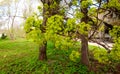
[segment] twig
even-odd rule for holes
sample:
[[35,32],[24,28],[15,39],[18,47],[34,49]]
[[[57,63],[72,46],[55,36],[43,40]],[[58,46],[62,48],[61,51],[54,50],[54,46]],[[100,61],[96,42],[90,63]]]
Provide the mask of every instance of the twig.
[[109,48],[109,47],[106,46],[106,44],[101,43],[95,40],[90,40],[92,41],[105,48],[109,54],[111,51]]
[[[110,12],[108,12],[108,13],[104,15],[102,20],[101,21],[95,29],[93,33],[90,35],[88,39],[91,39],[92,37],[96,32],[96,31],[100,26],[104,20],[106,16],[110,14]],[[97,20],[101,20],[97,17],[96,16]],[[98,22],[97,21],[97,23],[98,23]]]

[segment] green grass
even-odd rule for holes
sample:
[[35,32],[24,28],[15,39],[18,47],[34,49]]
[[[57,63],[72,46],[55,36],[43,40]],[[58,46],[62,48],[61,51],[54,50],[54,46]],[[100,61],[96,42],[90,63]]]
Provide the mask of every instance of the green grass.
[[18,62],[23,62],[24,60],[24,64],[26,60],[27,62],[27,58],[29,60],[31,58],[35,58],[33,57],[37,56],[38,52],[38,46],[32,42],[31,42],[24,40],[18,40],[14,41],[8,40],[1,40],[0,43],[0,71],[1,73],[3,69],[3,72],[10,73],[5,71],[8,70],[8,66],[10,68],[14,67],[13,68],[15,67],[10,65],[17,63]]
[[[73,47],[69,47],[71,48],[63,50],[65,49],[59,50],[61,49],[56,49],[54,48],[54,44],[50,41],[48,41],[47,48],[47,52],[48,60],[46,61],[39,61],[38,58],[38,45],[33,42],[23,39],[16,40],[12,41],[12,40],[7,39],[5,40],[0,40],[0,74],[93,74],[93,73],[88,71],[86,67],[80,63],[80,58],[78,58],[75,62],[70,59],[70,56],[73,50],[77,51],[79,50]],[[93,58],[97,61],[90,61],[91,65],[95,68],[95,71],[97,68],[96,74],[101,74],[101,73],[105,74],[109,71],[109,67],[111,70],[111,66],[108,64],[104,64],[104,66],[100,65],[102,64],[97,62],[98,61],[102,61],[103,63],[108,57],[104,54],[108,54],[107,53],[105,49],[90,45],[89,46],[89,58]],[[78,45],[81,43],[77,43]],[[112,72],[114,70],[113,68]],[[112,63],[114,63],[113,61]]]
[[74,62],[69,59],[69,55],[71,54],[72,50],[72,49],[67,50],[63,50],[53,49],[54,45],[53,43],[49,41],[47,45],[47,52],[48,60],[46,61],[39,61],[38,58],[38,45],[30,41],[24,40],[25,39],[22,39],[18,40],[13,40],[15,41],[7,40],[0,40],[0,74],[46,74],[44,73],[49,74],[73,74],[77,72],[79,74],[88,74],[88,71],[86,67],[79,63],[79,66],[78,63],[80,61]]

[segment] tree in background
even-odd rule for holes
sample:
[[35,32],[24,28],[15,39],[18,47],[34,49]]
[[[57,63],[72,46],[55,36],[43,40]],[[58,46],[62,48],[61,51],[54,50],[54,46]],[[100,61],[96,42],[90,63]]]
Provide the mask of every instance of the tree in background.
[[[10,38],[11,39],[13,40],[18,37],[16,36],[20,33],[15,33],[18,32],[16,31],[21,32],[22,31],[24,33],[22,27],[21,29],[21,24],[23,27],[24,21],[25,23],[26,18],[33,14],[34,10],[35,12],[37,11],[33,8],[37,6],[33,5],[34,2],[36,5],[39,4],[39,1],[37,0],[32,1],[34,0],[3,0],[0,2],[0,6],[2,13],[3,11],[3,15],[1,15],[2,18],[0,20],[4,22],[3,24],[2,22],[2,27],[4,27],[4,30],[8,31],[6,32]],[[17,29],[18,27],[21,31],[18,31],[18,29]]]

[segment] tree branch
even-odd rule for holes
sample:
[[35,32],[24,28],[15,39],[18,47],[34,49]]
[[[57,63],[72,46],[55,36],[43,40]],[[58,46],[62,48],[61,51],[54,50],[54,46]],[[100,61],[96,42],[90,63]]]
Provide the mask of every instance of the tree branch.
[[90,41],[94,42],[103,47],[107,50],[108,54],[109,53],[112,51],[109,49],[109,45],[107,48],[106,44],[100,43],[101,42],[94,40],[92,40]]
[[[97,20],[101,20],[101,21],[98,25],[98,27],[97,25],[94,31],[88,38],[89,39],[93,38],[91,37],[93,36],[95,36],[93,35],[97,32],[96,31],[100,26],[104,20],[106,16],[110,14],[110,12],[108,12],[108,13],[104,15],[102,20],[97,17],[96,16]],[[97,23],[98,23],[98,22],[97,21]]]

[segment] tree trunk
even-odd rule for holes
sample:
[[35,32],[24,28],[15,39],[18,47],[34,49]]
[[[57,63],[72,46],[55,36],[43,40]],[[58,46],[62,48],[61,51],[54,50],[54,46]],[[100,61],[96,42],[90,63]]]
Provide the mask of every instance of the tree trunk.
[[[81,41],[81,62],[89,68],[89,64],[88,51],[88,35],[84,34],[82,34],[80,35]],[[85,16],[81,18],[81,22],[85,22],[87,24],[89,20],[88,21],[88,17],[87,13],[88,15],[88,10],[86,6],[86,8],[82,8],[81,6],[81,11],[84,15]],[[84,31],[87,31],[86,27]],[[84,1],[86,0],[81,0],[81,2]]]
[[81,60],[82,64],[87,65],[85,66],[89,67],[89,63],[88,52],[88,41],[86,36],[85,35],[81,35]]
[[[46,32],[46,23],[48,18],[54,15],[55,15],[60,13],[58,13],[59,12],[59,4],[60,3],[59,0],[58,0],[58,2],[56,1],[56,3],[58,3],[58,7],[56,7],[57,10],[53,10],[53,8],[51,8],[51,5],[53,4],[54,0],[41,0],[42,3],[43,3],[43,23],[42,23],[42,27],[41,30],[42,30],[42,33],[45,33]],[[46,49],[47,48],[47,41],[45,39],[42,46],[41,47],[39,47],[39,60],[47,60]],[[45,4],[47,4],[49,8],[46,8],[46,5]],[[58,8],[58,9],[57,8]]]
[[10,34],[10,39],[13,40],[14,40],[14,33],[12,31]]
[[[44,61],[42,60],[47,60],[46,49],[47,51],[46,47],[47,49],[47,41],[46,40],[42,43],[44,44],[40,47],[39,48],[39,60]],[[45,7],[44,6],[43,4],[43,21],[41,31],[42,29],[42,33],[45,33],[45,28],[47,20],[47,18],[46,11],[47,11]]]
[[42,45],[44,46],[39,47],[39,60],[47,60],[46,50],[47,44],[46,42],[45,44]]

